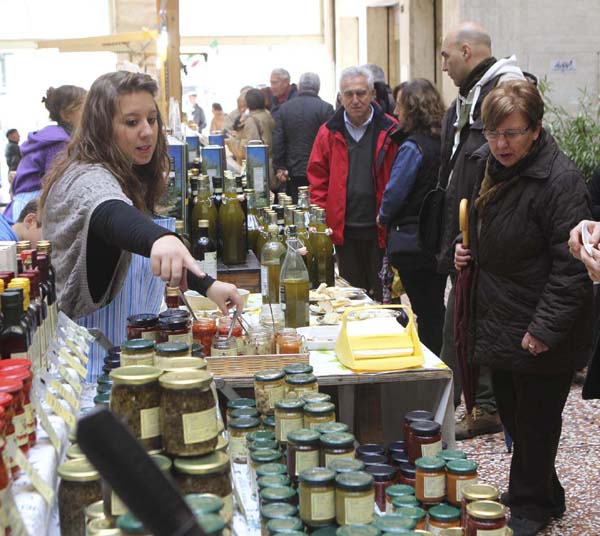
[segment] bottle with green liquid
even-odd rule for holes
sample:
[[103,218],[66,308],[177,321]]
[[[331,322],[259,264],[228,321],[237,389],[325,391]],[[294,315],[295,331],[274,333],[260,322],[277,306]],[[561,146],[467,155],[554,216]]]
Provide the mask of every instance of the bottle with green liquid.
[[314,265],[313,272],[313,287],[317,288],[321,283],[325,283],[329,286],[335,286],[334,261],[334,253],[333,244],[330,236],[330,232],[327,228],[325,209],[319,208],[314,210],[316,219],[314,232],[312,233],[311,242],[313,246],[313,259]]
[[209,177],[201,174],[198,178],[198,191],[197,200],[193,208],[190,224],[192,243],[196,242],[198,238],[198,222],[201,220],[208,220],[209,224],[209,235],[212,241],[216,244],[217,240],[217,233],[218,213],[217,208],[211,195]]
[[224,264],[228,265],[245,263],[247,250],[245,224],[246,226],[245,216],[237,195],[235,177],[231,176],[225,178],[224,193],[218,216],[218,220],[222,241],[222,259]]
[[288,229],[287,244],[287,252],[281,269],[279,290],[281,307],[284,311],[286,327],[298,328],[309,325],[309,274],[301,253],[305,247],[299,239],[296,225],[290,225]]
[[262,300],[263,304],[275,303],[279,303],[280,272],[286,253],[285,247],[279,238],[279,230],[276,221],[276,214],[275,217],[275,223],[271,223],[268,228],[269,233],[269,237],[267,241],[264,245],[261,252],[261,284]]

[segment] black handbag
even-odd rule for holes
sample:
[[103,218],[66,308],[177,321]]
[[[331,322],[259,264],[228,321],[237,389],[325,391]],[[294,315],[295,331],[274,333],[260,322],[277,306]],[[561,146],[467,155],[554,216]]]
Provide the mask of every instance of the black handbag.
[[388,255],[413,255],[422,253],[422,249],[419,247],[417,234],[418,228],[418,221],[413,221],[390,226],[390,228],[387,240],[387,247]]
[[438,183],[435,189],[427,193],[424,199],[419,212],[417,237],[420,248],[434,255],[438,253],[440,249],[443,227],[445,204],[446,189]]

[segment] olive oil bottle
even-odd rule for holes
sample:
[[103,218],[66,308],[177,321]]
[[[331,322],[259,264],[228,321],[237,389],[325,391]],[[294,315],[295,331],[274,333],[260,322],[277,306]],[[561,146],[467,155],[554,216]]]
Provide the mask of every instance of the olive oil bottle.
[[261,228],[256,205],[256,195],[255,191],[251,189],[245,190],[247,209],[247,213],[246,217],[247,223],[248,245],[250,249],[254,252],[258,259],[260,258],[257,245]]
[[335,286],[334,261],[334,252],[329,230],[327,228],[325,210],[319,207],[315,212],[316,219],[315,224],[315,229],[312,234],[311,241],[313,245],[313,256],[314,266],[312,271],[313,277],[313,288],[317,288],[321,283],[325,283],[329,286]]
[[191,220],[190,224],[192,243],[196,242],[198,238],[198,222],[201,220],[208,220],[209,224],[209,235],[212,241],[216,244],[217,240],[217,231],[218,213],[217,208],[211,196],[209,178],[205,175],[198,176],[198,193],[197,200],[193,208]]
[[284,311],[286,327],[298,328],[297,327],[309,326],[309,275],[301,253],[305,246],[298,238],[298,234],[296,225],[288,226],[287,246],[287,252],[281,269],[279,290],[281,307]]
[[279,232],[277,223],[271,223],[268,228],[269,230],[269,237],[262,249],[261,256],[261,288],[263,304],[274,303],[279,303],[280,272],[282,264],[286,254],[285,247],[279,239]]
[[247,246],[246,241],[246,225],[245,216],[237,195],[235,177],[231,176],[225,178],[225,184],[224,193],[218,217],[219,227],[221,233],[222,251],[222,257],[223,263],[227,265],[244,263],[246,260]]

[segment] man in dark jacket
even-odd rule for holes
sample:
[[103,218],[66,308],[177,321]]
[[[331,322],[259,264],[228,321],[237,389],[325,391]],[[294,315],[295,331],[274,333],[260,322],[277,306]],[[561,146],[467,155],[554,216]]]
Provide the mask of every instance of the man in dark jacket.
[[299,81],[299,88],[297,97],[283,104],[275,116],[275,128],[273,132],[273,160],[277,177],[281,182],[285,182],[287,194],[291,196],[295,205],[298,200],[298,186],[308,186],[307,171],[308,161],[317,132],[320,126],[331,118],[334,112],[332,105],[322,100],[318,95],[320,87],[320,77],[315,73],[308,72],[301,75]]
[[290,75],[288,71],[281,68],[277,68],[272,71],[270,77],[270,86],[273,94],[273,98],[270,111],[273,116],[277,113],[281,105],[297,96],[298,90],[296,85],[290,83]]
[[6,134],[8,142],[5,148],[5,156],[7,164],[9,171],[16,171],[19,162],[21,158],[21,154],[19,146],[20,135],[17,129],[12,128],[8,130]]
[[386,243],[385,228],[377,226],[376,219],[397,151],[397,145],[390,136],[397,128],[397,122],[392,117],[385,115],[374,101],[374,84],[371,72],[363,67],[348,67],[341,73],[340,86],[342,106],[329,121],[319,128],[309,160],[307,171],[312,202],[326,209],[327,224],[332,230],[332,240],[335,246],[340,275],[355,286],[367,289],[370,295],[379,301],[383,298],[381,282],[378,276]]
[[[462,198],[471,199],[475,177],[475,163],[468,157],[486,142],[480,115],[481,104],[488,93],[501,82],[510,79],[525,79],[514,57],[498,60],[492,57],[490,36],[480,25],[470,22],[463,22],[445,36],[442,48],[443,68],[459,89],[459,96],[450,106],[443,119],[441,140],[442,148],[439,183],[447,187],[443,231],[438,260],[438,271],[443,274],[450,274],[453,280],[455,272],[453,266],[454,242],[460,231],[458,219],[459,205]],[[456,439],[464,439],[482,434],[499,432],[501,429],[488,368],[482,367],[476,397],[476,407],[473,422],[464,417],[456,426]],[[454,324],[454,288],[448,298],[443,337],[443,345],[440,357],[454,371],[455,389],[455,405],[459,405],[462,388],[454,346],[453,328]]]

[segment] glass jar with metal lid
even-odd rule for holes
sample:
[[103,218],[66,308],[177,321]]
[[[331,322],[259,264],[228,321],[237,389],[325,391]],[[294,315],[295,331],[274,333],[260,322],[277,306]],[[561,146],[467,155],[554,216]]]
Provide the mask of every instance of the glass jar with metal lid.
[[181,456],[197,456],[207,454],[214,451],[218,438],[218,431],[215,399],[211,390],[212,374],[202,370],[194,371],[169,372],[161,376],[159,380],[161,388],[161,408],[160,412],[163,431],[163,449],[170,454]]
[[[267,464],[273,464],[281,465],[282,455],[280,451],[272,449],[268,449],[266,450],[257,450],[249,452],[251,472],[250,470],[251,478],[251,484],[254,495],[256,494],[258,489],[256,481],[261,475],[257,476],[257,471],[260,466]],[[270,474],[277,474],[286,473],[287,467],[283,465],[284,469],[279,473],[267,473]]]
[[286,375],[303,374],[309,374],[313,373],[313,368],[310,364],[300,363],[296,363],[294,364],[286,365],[283,370]]
[[256,408],[239,408],[231,411],[231,418],[234,419],[242,417],[249,417],[256,418],[260,419],[260,414]]
[[159,324],[160,330],[159,343],[170,342],[185,342],[190,348],[193,343],[192,324],[189,312],[177,309],[169,309],[159,315]]
[[394,514],[413,519],[416,525],[414,530],[426,530],[426,520],[427,512],[423,508],[412,506],[405,506],[398,509]]
[[387,447],[387,454],[391,457],[393,454],[403,452],[405,451],[405,442],[401,440],[399,441],[395,441],[390,443]]
[[376,515],[373,524],[383,534],[406,534],[406,532],[411,531],[416,527],[416,523],[414,519],[408,517],[389,515]]
[[465,452],[461,450],[440,450],[436,455],[436,457],[440,457],[442,459],[447,463],[451,461],[456,460],[467,459],[467,456]]
[[420,506],[420,503],[414,495],[406,495],[402,496],[395,497],[392,501],[391,512],[396,513],[400,509],[407,506],[411,507]]
[[[453,528],[442,529],[439,533],[438,536],[464,536],[464,532],[462,527],[455,527]],[[502,535],[503,536],[512,536],[512,531],[509,535],[508,531],[507,533]]]
[[274,415],[266,415],[262,417],[262,424],[263,430],[267,431],[271,431],[275,434],[275,419]]
[[349,432],[349,427],[347,424],[339,422],[327,422],[318,425],[314,428],[321,434],[338,433],[345,433]]
[[251,432],[246,436],[246,440],[248,447],[254,441],[258,439],[267,439],[274,440],[276,439],[274,431],[266,430],[259,430],[255,432]]
[[447,499],[449,503],[455,506],[460,506],[462,503],[462,490],[470,485],[477,484],[478,480],[477,472],[478,466],[474,461],[463,459],[449,461],[446,465],[447,495]]
[[215,452],[218,452],[216,451],[227,453],[227,448],[228,450],[229,443],[228,439],[223,436],[223,435],[219,434],[218,440],[217,444],[215,448]]
[[257,409],[264,415],[274,415],[275,403],[279,400],[284,398],[285,392],[285,376],[284,372],[278,369],[266,369],[256,373],[254,377],[254,389]]
[[81,450],[78,444],[74,443],[76,444],[73,444],[67,449],[66,454],[66,458],[69,459],[86,459],[85,455]]
[[303,428],[304,419],[303,408],[305,403],[302,399],[296,398],[284,398],[275,402],[275,432],[277,440],[284,446],[287,444],[287,437],[290,432]]
[[403,463],[398,466],[399,471],[398,476],[398,483],[412,486],[413,488],[416,484],[416,469],[414,465],[410,463]]
[[229,400],[227,403],[227,407],[226,412],[227,418],[231,418],[231,413],[234,409],[251,408],[256,409],[256,403],[255,399],[249,398],[236,398],[238,399]]
[[[412,441],[410,427],[411,423],[417,421],[434,421],[435,417],[433,413],[429,411],[425,410],[415,410],[406,413],[403,420],[403,437],[405,444],[405,449],[408,454]],[[414,459],[413,461],[410,463],[414,463]]]
[[279,442],[275,439],[256,439],[248,445],[248,452],[252,453],[258,450],[274,450],[279,451]]
[[259,491],[260,503],[262,505],[270,503],[287,503],[296,505],[298,502],[298,498],[296,490],[290,486],[281,486],[277,487],[267,487]]
[[67,536],[78,536],[85,533],[85,509],[90,505],[102,499],[99,472],[84,459],[74,459],[66,462],[59,466],[57,470],[58,474],[61,479],[58,492],[58,502],[61,534]]
[[103,501],[101,500],[93,503],[86,507],[85,512],[85,518],[86,526],[91,520],[96,519],[105,519]]
[[205,456],[193,458],[175,458],[174,463],[174,473],[175,481],[183,494],[211,493],[223,498],[224,505],[221,515],[229,525],[233,516],[232,482],[230,468],[230,459],[228,455],[222,452],[215,452]]
[[188,357],[173,357],[173,358],[157,360],[156,367],[160,369],[163,373],[170,372],[175,372],[183,370],[207,370],[207,362],[204,358]]
[[118,527],[113,527],[110,521],[103,517],[104,518],[99,518],[90,520],[86,527],[86,536],[121,536],[121,531]]
[[110,397],[110,409],[129,426],[136,438],[140,440],[144,447],[149,450],[162,448],[160,416],[160,401],[161,395],[158,380],[161,374],[160,370],[154,367],[146,366],[131,366],[118,368],[111,371],[110,376],[114,383]]
[[304,428],[315,429],[318,424],[329,422],[335,422],[335,405],[330,402],[321,402],[317,403],[306,403],[303,410],[304,412]]
[[202,493],[200,494],[191,494],[185,495],[184,499],[192,511],[197,516],[201,516],[209,514],[218,514],[224,508],[224,502],[221,497],[211,493]]
[[278,534],[289,536],[295,536],[299,531],[299,534],[305,534],[303,531],[303,524],[301,519],[297,517],[291,517],[289,518],[272,519],[266,524],[268,533],[272,536]]
[[152,314],[140,314],[127,317],[127,339],[137,339],[141,338],[156,341],[159,339],[160,331],[158,315]]
[[441,425],[434,421],[415,421],[410,424],[410,440],[408,453],[409,459],[413,464],[419,457],[434,457],[442,450],[441,431]]
[[505,528],[507,523],[504,505],[494,501],[476,501],[467,505],[466,510],[467,515],[465,528],[465,536],[477,536],[483,534],[493,534],[493,531],[499,531]]
[[170,341],[168,342],[158,343],[155,348],[155,352],[157,363],[162,363],[163,360],[168,359],[187,357],[191,357],[190,345],[183,341]]
[[411,486],[406,485],[402,484],[394,484],[387,487],[385,491],[386,499],[386,507],[384,511],[389,514],[389,513],[393,512],[392,504],[394,499],[398,497],[409,495],[410,496],[415,494],[415,489]]
[[367,473],[363,472],[338,473],[335,478],[336,482],[336,520],[339,525],[362,524],[369,524],[372,522],[374,513],[374,498],[373,477]]
[[300,471],[299,480],[299,502],[300,517],[305,524],[312,528],[320,527],[330,525],[335,522],[335,478],[336,474],[333,470],[321,467],[314,467]]
[[205,536],[220,536],[230,531],[226,530],[226,523],[222,517],[216,514],[205,514],[197,517],[197,521],[202,529]]
[[335,432],[321,435],[320,440],[320,465],[324,467],[328,467],[330,462],[335,459],[343,459],[345,458],[354,459],[354,447],[355,439],[354,435],[344,432]]
[[110,398],[111,392],[103,392],[105,393],[100,393],[95,396],[93,400],[94,404],[97,406],[109,407],[110,402]]
[[386,490],[395,482],[397,471],[398,469],[388,464],[381,464],[379,465],[369,465],[365,467],[365,471],[373,476],[374,480],[375,497],[375,501],[381,512],[385,512],[386,508]]
[[320,445],[320,434],[314,430],[305,429],[293,430],[288,434],[287,453],[287,466],[289,474],[294,482],[297,482],[299,474],[303,471],[313,467],[319,467]]
[[331,402],[331,397],[328,393],[310,391],[306,392],[302,395],[302,398],[307,404],[310,403]]
[[122,535],[132,534],[148,536],[151,536],[151,533],[146,530],[141,522],[132,514],[133,513],[128,512],[120,516],[119,516],[116,522],[117,528],[120,528]]
[[439,533],[442,529],[449,528],[457,528],[461,526],[460,519],[460,510],[452,506],[445,504],[440,504],[429,509],[428,529],[434,533]]
[[364,471],[364,463],[360,460],[356,459],[344,458],[339,458],[337,459],[333,459],[328,463],[327,468],[334,470],[336,474],[343,473],[360,471]]
[[462,495],[461,507],[462,519],[462,526],[466,527],[466,516],[467,518],[466,509],[467,505],[476,501],[498,501],[500,494],[499,490],[495,486],[487,484],[472,484],[461,489]]
[[262,422],[258,418],[248,417],[242,417],[240,418],[232,418],[228,420],[229,442],[229,451],[232,461],[239,463],[247,463],[248,451],[246,440],[248,433],[258,431]]
[[441,503],[446,498],[446,478],[445,465],[444,461],[439,458],[431,457],[421,457],[416,460],[416,474],[415,495],[420,502],[427,505],[433,505]]
[[380,532],[378,528],[372,525],[346,525],[338,528],[335,532],[336,536],[379,536]]
[[233,336],[228,337],[226,333],[225,335],[220,334],[216,334],[213,338],[211,343],[210,356],[215,357],[234,356],[238,355],[238,347],[237,338]]
[[256,469],[257,478],[260,478],[264,476],[279,475],[287,473],[287,467],[285,464],[277,462],[269,462],[258,466]]
[[385,456],[386,452],[385,446],[381,444],[372,443],[360,444],[356,449],[356,457],[362,460],[364,456],[376,455],[380,455]]
[[285,375],[286,390],[285,393],[286,398],[301,398],[305,392],[318,392],[318,384],[317,377],[312,374],[298,374]]
[[261,532],[262,536],[268,536],[267,523],[273,519],[279,519],[292,518],[297,516],[298,511],[296,506],[286,503],[270,503],[260,507],[261,519]]
[[286,474],[280,474],[272,475],[264,475],[257,479],[257,483],[259,491],[265,488],[270,487],[274,487],[289,486],[291,482],[290,477]]
[[154,359],[155,355],[154,348],[154,341],[150,339],[143,339],[132,339],[121,342],[121,351],[120,360],[121,366],[143,365],[154,366]]

